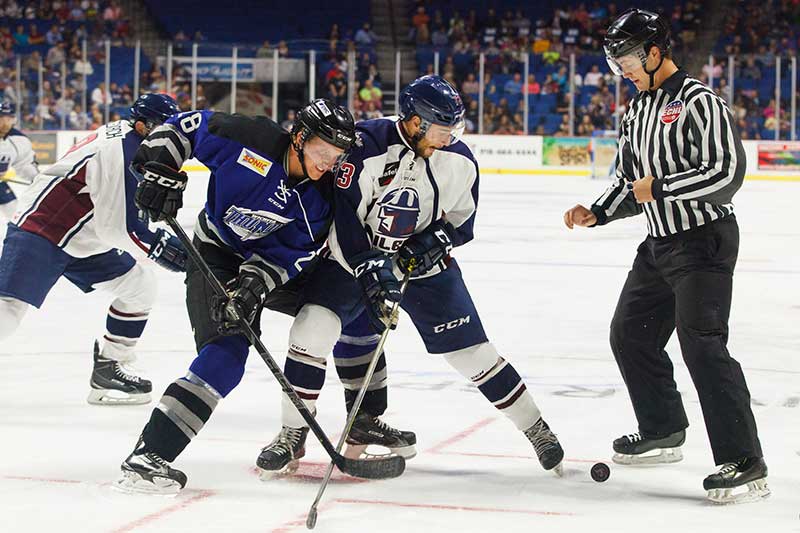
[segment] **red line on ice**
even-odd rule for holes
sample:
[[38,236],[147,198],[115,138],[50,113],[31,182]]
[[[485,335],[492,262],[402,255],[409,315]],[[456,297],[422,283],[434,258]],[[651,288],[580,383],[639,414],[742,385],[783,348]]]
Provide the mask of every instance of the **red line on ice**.
[[67,484],[78,484],[83,483],[83,481],[75,480],[60,479],[50,478],[42,478],[27,476],[19,476],[7,475],[2,477],[3,479],[29,481],[48,483]]
[[364,504],[427,509],[444,510],[469,511],[480,512],[530,514],[534,515],[555,516],[575,516],[575,513],[548,511],[541,511],[522,509],[511,509],[487,507],[478,507],[454,505],[434,504],[424,504],[388,501],[351,499],[338,498],[333,501],[337,503],[356,504]]
[[119,528],[112,530],[112,533],[123,533],[132,531],[141,526],[147,525],[168,515],[181,510],[197,502],[209,498],[217,493],[210,490],[203,490],[196,494],[159,511],[152,513]]
[[497,419],[491,418],[486,418],[476,423],[465,430],[437,444],[428,450],[429,453],[442,453],[441,450],[466,438],[480,429],[494,422]]

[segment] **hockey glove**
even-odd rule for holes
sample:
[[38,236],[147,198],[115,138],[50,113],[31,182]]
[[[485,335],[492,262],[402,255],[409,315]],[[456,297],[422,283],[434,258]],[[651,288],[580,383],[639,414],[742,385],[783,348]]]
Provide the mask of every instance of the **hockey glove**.
[[413,235],[403,244],[398,253],[398,264],[403,271],[409,271],[418,276],[423,275],[430,271],[446,257],[453,248],[453,242],[455,234],[455,227],[447,221],[441,219],[432,223],[420,233]]
[[239,321],[244,320],[251,324],[266,300],[268,292],[266,285],[263,280],[258,274],[248,271],[241,271],[239,276],[231,280],[226,287],[228,297],[215,297],[211,308],[211,318],[217,325],[218,332],[224,336],[236,335],[245,333]]
[[137,206],[148,215],[153,222],[161,221],[168,217],[175,217],[182,206],[182,195],[188,179],[186,172],[176,170],[161,163],[151,161],[144,164],[139,170],[142,178],[137,188],[134,199]]
[[163,229],[158,229],[155,234],[155,238],[147,257],[152,260],[162,267],[173,272],[186,272],[187,253],[183,245],[180,240]]
[[386,254],[377,250],[372,250],[353,258],[357,265],[354,269],[355,276],[361,287],[364,294],[364,301],[371,326],[379,333],[383,332],[387,326],[394,328],[391,318],[390,309],[386,302],[397,302],[401,300],[400,284],[393,272],[393,265],[390,257]]

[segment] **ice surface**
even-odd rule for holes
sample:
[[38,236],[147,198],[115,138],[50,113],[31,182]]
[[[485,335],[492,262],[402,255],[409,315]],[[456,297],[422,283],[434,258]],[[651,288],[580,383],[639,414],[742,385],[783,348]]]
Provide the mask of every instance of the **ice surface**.
[[[606,184],[584,178],[533,176],[483,176],[475,241],[456,252],[490,338],[516,366],[566,450],[565,478],[542,472],[526,439],[440,358],[427,355],[407,316],[387,342],[390,383],[390,424],[417,432],[420,452],[399,480],[362,482],[338,474],[323,500],[316,531],[594,532],[599,531],[800,531],[800,335],[797,327],[800,308],[800,232],[796,219],[800,183],[746,182],[735,202],[743,239],[734,290],[730,350],[745,369],[770,473],[771,499],[754,504],[720,507],[707,504],[701,482],[714,468],[697,399],[674,338],[669,347],[690,420],[684,462],[662,467],[624,467],[610,464],[612,439],[637,429],[629,402],[608,346],[608,326],[620,289],[646,225],[643,216],[592,230],[563,228],[562,212],[576,203],[590,204]],[[311,436],[307,459],[296,476],[264,484],[253,471],[257,454],[279,429],[279,389],[257,354],[251,354],[242,384],[219,407],[206,427],[174,464],[189,475],[188,488],[175,499],[117,494],[109,488],[153,407],[96,407],[87,405],[92,340],[103,333],[108,296],[100,293],[85,295],[64,280],[53,289],[42,310],[29,313],[19,331],[0,346],[0,530],[11,532],[301,532],[327,458]],[[184,374],[194,356],[181,276],[157,269],[161,292],[140,345],[138,366],[153,380],[155,401],[171,381]],[[334,439],[344,422],[341,388],[332,370],[320,401],[318,421]],[[267,313],[262,324],[266,345],[283,362],[290,319]],[[599,460],[611,465],[611,478],[603,484],[592,482],[588,469]],[[181,212],[181,221],[189,228],[197,211],[190,205]],[[195,193],[202,188],[202,176],[192,176]]]

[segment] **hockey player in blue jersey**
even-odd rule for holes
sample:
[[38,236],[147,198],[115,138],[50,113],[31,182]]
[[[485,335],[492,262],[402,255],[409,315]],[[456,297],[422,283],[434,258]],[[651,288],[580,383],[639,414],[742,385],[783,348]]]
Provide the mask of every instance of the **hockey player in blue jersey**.
[[90,381],[89,404],[145,404],[150,401],[151,383],[132,373],[124,364],[135,360],[135,347],[145,328],[157,292],[156,275],[134,257],[147,257],[168,270],[183,271],[186,258],[185,251],[178,240],[163,229],[151,229],[134,204],[137,179],[128,169],[137,148],[149,131],[180,110],[170,96],[145,93],[134,102],[129,119],[112,122],[100,127],[74,146],[60,159],[36,177],[20,199],[17,212],[8,227],[0,259],[0,339],[5,339],[15,331],[31,306],[39,308],[56,282],[63,276],[86,293],[99,289],[115,296],[109,308],[102,343],[94,342],[94,366]]
[[[327,237],[332,219],[332,179],[355,140],[354,122],[350,112],[328,100],[319,98],[299,111],[290,134],[268,118],[199,111],[184,113],[166,122],[143,142],[134,162],[143,177],[136,195],[138,205],[155,220],[176,216],[188,176],[178,170],[186,159],[194,156],[211,170],[206,203],[196,222],[194,242],[215,275],[229,290],[228,300],[216,299],[213,290],[194,263],[187,265],[187,307],[198,353],[187,374],[169,385],[145,426],[132,454],[121,464],[122,476],[116,486],[125,492],[176,493],[184,487],[187,477],[170,465],[206,423],[219,402],[241,382],[250,343],[240,329],[237,316],[245,317],[258,333],[262,306],[294,314],[293,298],[285,285],[310,264]],[[237,310],[236,316],[227,313],[231,305]]]
[[[468,380],[530,440],[544,469],[559,472],[564,450],[544,420],[516,369],[490,344],[451,250],[472,240],[478,197],[478,164],[467,146],[458,140],[464,126],[464,107],[457,91],[440,76],[423,76],[404,88],[400,96],[400,116],[363,121],[356,128],[360,140],[337,176],[335,223],[329,238],[329,254],[317,264],[301,295],[302,305],[291,328],[285,375],[312,410],[325,380],[326,356],[333,350],[337,371],[345,386],[346,403],[349,411],[361,386],[379,337],[389,319],[386,302],[400,301],[399,275],[411,269],[413,275],[400,305],[410,316],[430,354],[440,355]],[[351,457],[364,452],[367,445],[382,445],[407,458],[414,456],[415,434],[394,429],[379,418],[387,407],[385,355],[381,353],[378,365],[347,441]],[[283,400],[283,427],[276,438],[261,451],[256,464],[264,471],[272,472],[292,469],[303,454],[308,430],[295,407]]]
[[14,127],[16,123],[16,107],[10,100],[0,101],[0,213],[4,219],[10,220],[16,211],[17,203],[16,195],[5,181],[8,179],[8,171],[13,168],[15,172],[15,182],[26,184],[31,183],[39,171],[31,141],[27,136]]

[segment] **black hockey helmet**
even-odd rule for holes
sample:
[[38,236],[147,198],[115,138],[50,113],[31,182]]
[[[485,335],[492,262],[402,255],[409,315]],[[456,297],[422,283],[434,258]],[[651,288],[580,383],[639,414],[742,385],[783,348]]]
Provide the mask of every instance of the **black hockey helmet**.
[[328,99],[321,98],[311,102],[300,110],[296,115],[291,131],[291,139],[292,145],[297,153],[305,176],[309,177],[306,169],[304,149],[306,142],[314,136],[344,151],[336,160],[331,162],[330,171],[335,175],[346,158],[356,141],[355,123],[350,111]]
[[342,149],[346,152],[350,150],[355,142],[355,126],[353,117],[347,109],[327,99],[321,98],[311,102],[300,110],[296,115],[291,132],[293,138],[297,132],[301,132],[301,146],[312,136],[317,136],[326,142]]
[[[622,14],[609,26],[604,42],[604,49],[607,61],[612,71],[617,75],[622,75],[627,67],[630,68],[630,61],[637,61],[650,76],[651,87],[653,82],[653,75],[660,67],[665,55],[671,50],[670,37],[670,25],[664,17],[650,11],[639,9],[630,9]],[[658,66],[652,71],[648,71],[645,66],[648,55],[653,46],[657,47],[661,54],[661,60]]]

